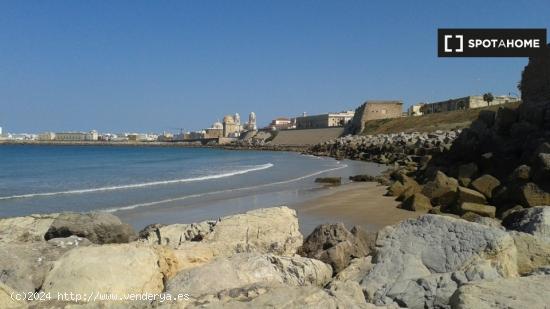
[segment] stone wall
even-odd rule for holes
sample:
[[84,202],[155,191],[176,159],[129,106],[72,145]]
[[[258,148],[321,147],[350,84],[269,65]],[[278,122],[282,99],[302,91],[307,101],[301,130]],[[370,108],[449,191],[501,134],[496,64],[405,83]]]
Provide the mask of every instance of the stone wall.
[[399,101],[367,101],[364,103],[355,110],[355,114],[352,120],[346,129],[346,134],[358,134],[363,131],[365,126],[365,122],[371,120],[393,118],[397,118],[402,116],[403,109],[403,103]]

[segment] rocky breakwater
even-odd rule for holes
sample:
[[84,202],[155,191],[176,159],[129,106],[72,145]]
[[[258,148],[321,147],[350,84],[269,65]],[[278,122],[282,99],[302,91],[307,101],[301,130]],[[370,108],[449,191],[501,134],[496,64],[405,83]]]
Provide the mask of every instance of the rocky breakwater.
[[449,131],[437,131],[429,133],[423,133],[417,132],[405,133],[370,135],[350,135],[332,140],[313,146],[305,152],[315,155],[335,157],[339,159],[344,158],[369,161],[385,164],[397,164],[401,166],[406,166],[413,170],[418,166],[424,165],[430,160],[432,156],[446,151],[450,149],[452,143],[461,132],[461,130],[453,130]]
[[264,308],[470,308],[474,307],[489,308],[504,302],[511,308],[542,308],[549,303],[550,269],[547,216],[539,211],[519,213],[503,226],[470,222],[462,219],[439,215],[427,215],[384,228],[378,233],[368,233],[356,227],[348,231],[343,224],[328,224],[319,226],[303,241],[295,211],[285,207],[273,207],[191,224],[152,225],[137,233],[110,214],[56,214],[0,219],[0,308]]
[[492,218],[503,219],[506,225],[519,215],[529,212],[535,212],[534,207],[550,204],[550,48],[545,55],[530,59],[522,75],[521,87],[523,103],[517,108],[502,107],[495,111],[482,111],[470,127],[463,130],[453,142],[451,148],[433,156],[429,162],[415,171],[405,170],[397,171],[392,174],[393,181],[387,193],[403,201],[402,207],[411,210],[418,210],[456,215],[472,221],[496,222]]

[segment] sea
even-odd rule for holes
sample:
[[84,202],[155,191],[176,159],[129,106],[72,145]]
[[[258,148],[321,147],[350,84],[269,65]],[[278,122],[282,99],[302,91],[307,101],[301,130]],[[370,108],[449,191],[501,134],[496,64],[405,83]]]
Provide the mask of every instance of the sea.
[[188,223],[213,219],[258,208],[282,205],[292,205],[326,194],[325,186],[314,181],[316,177],[341,176],[345,183],[350,175],[363,174],[376,175],[385,170],[385,166],[373,163],[318,157],[291,152],[232,150],[209,148],[114,146],[0,145],[0,217],[22,216],[32,214],[63,212],[86,212],[95,211],[112,213],[138,230],[152,223]]

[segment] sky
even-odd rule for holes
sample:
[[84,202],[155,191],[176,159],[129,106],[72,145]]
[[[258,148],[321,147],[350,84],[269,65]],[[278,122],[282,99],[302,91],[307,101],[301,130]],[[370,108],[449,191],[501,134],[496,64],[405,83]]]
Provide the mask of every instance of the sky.
[[437,28],[550,28],[550,0],[432,1],[297,1],[238,0],[226,1],[121,1],[59,1],[0,1],[0,125],[5,132],[88,131],[94,129],[104,132],[155,132],[203,129],[227,114],[238,112],[243,120],[253,110],[261,126],[276,117],[341,111],[355,108],[367,99],[401,99],[406,107],[419,102],[429,102],[488,92],[498,95],[518,92],[517,85],[527,58],[437,58]]

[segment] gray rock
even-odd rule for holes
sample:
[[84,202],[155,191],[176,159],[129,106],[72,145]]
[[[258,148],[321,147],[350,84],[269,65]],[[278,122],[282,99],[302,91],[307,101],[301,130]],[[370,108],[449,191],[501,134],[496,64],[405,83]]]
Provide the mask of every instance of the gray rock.
[[166,283],[166,293],[187,293],[196,298],[202,295],[212,294],[224,290],[237,288],[253,284],[283,284],[291,286],[299,286],[312,285],[321,287],[328,283],[333,274],[330,266],[318,260],[300,257],[283,257],[272,255],[236,254],[229,258],[219,258],[208,264],[180,272]]
[[470,283],[460,287],[453,296],[451,302],[452,308],[459,309],[468,309],[472,308],[481,309],[497,308],[504,309],[547,308],[550,303],[550,276],[546,275],[537,275],[528,277],[514,278],[509,278],[492,281]]
[[206,307],[211,308],[256,308],[315,309],[319,308],[334,309],[348,308],[365,309],[398,309],[399,307],[395,304],[379,307],[372,304],[368,304],[363,297],[360,286],[354,282],[345,282],[323,289],[313,286],[297,286],[299,287],[273,285],[269,286],[259,285],[254,285],[238,288],[226,290],[216,294],[204,296],[197,300],[185,305],[185,308],[202,308]]
[[506,232],[483,225],[438,215],[425,215],[415,220],[407,220],[395,226],[387,227],[380,231],[377,241],[377,248],[373,261],[374,265],[371,271],[362,280],[362,285],[368,301],[378,304],[390,303],[396,301],[399,305],[411,308],[442,307],[448,306],[449,299],[459,285],[469,281],[513,276],[517,276],[516,250],[513,240]]
[[0,242],[21,242],[40,241],[44,241],[44,236],[57,216],[59,214],[48,214],[44,215],[33,215],[22,217],[4,218],[0,220]]
[[137,239],[137,235],[130,225],[122,223],[119,218],[111,214],[105,213],[61,213],[53,221],[44,237],[47,240],[54,238],[61,238],[73,235],[80,237],[85,238],[94,243],[100,244],[115,243],[127,243]]
[[33,292],[39,289],[42,285],[47,274],[55,261],[59,259],[64,253],[71,249],[71,246],[62,247],[55,244],[44,242],[35,242],[31,243],[4,243],[0,244],[0,282],[2,282],[19,292]]
[[160,244],[187,252],[208,251],[208,255],[221,256],[231,256],[232,254],[245,252],[268,253],[283,255],[293,255],[302,244],[303,236],[299,231],[298,220],[296,211],[285,206],[257,209],[241,214],[232,215],[220,218],[216,221],[207,221],[190,224],[173,224],[150,229],[141,233],[144,241],[153,244]]
[[549,243],[550,243],[550,207],[546,206],[540,206],[527,209],[520,210],[512,213],[503,219],[502,225],[508,229],[531,234]]

